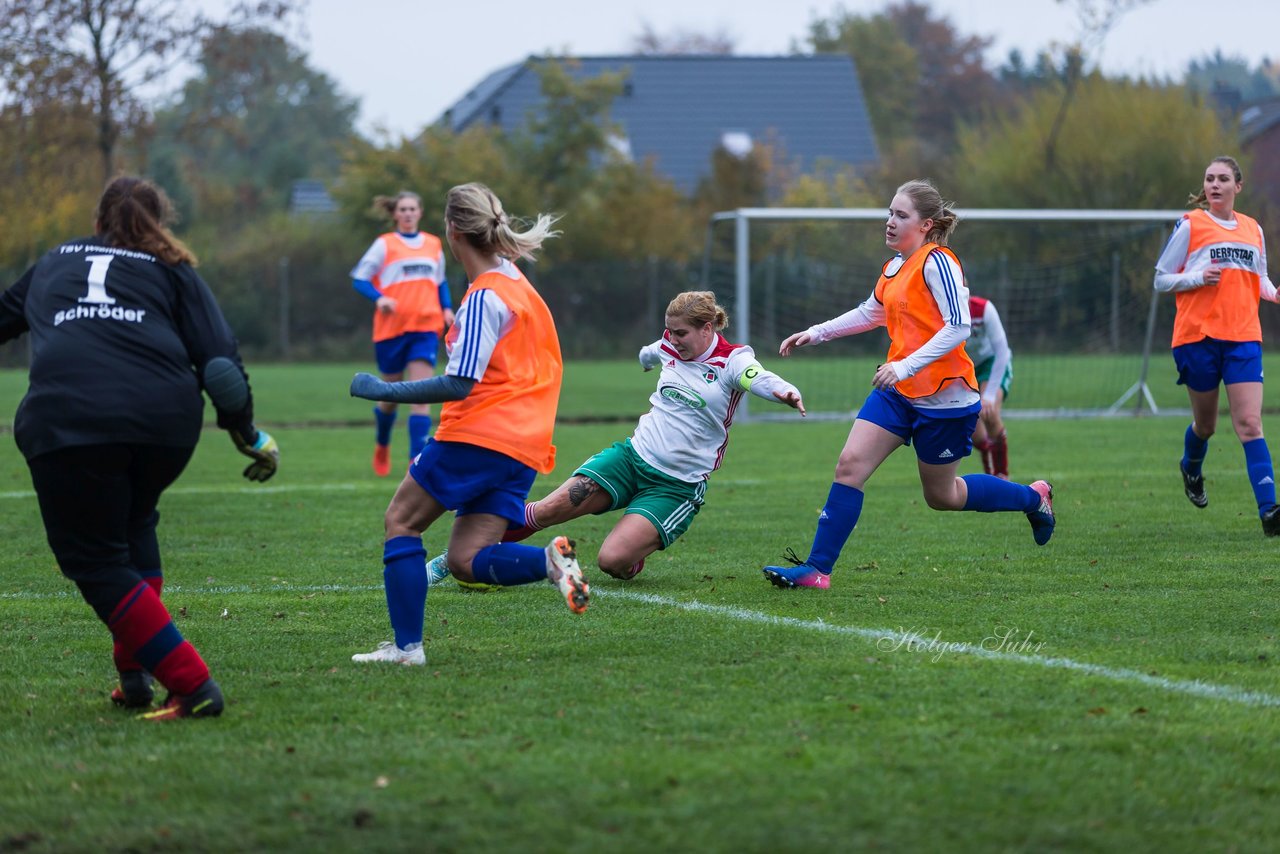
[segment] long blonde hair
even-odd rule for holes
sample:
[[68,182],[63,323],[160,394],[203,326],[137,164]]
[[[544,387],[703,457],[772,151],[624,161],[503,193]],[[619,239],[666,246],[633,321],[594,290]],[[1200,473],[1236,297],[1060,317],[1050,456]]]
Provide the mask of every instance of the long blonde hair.
[[513,260],[520,258],[534,260],[536,252],[545,240],[559,236],[562,232],[552,229],[560,217],[547,214],[538,214],[533,224],[521,233],[513,229],[512,220],[505,212],[501,202],[488,186],[478,183],[470,183],[451,187],[446,198],[445,217],[456,233],[465,237],[467,243],[485,255],[497,255]]
[[934,225],[926,235],[926,241],[942,246],[946,246],[950,235],[958,223],[958,217],[953,209],[953,203],[944,200],[935,186],[927,179],[915,179],[905,183],[897,189],[897,194],[905,194],[911,199],[920,218],[933,220]]

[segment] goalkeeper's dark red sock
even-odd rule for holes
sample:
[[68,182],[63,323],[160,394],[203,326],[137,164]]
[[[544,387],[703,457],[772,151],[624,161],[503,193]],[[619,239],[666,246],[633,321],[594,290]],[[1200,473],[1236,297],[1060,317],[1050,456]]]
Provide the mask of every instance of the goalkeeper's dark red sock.
[[114,608],[107,623],[114,637],[131,656],[173,694],[188,695],[193,693],[210,677],[207,665],[192,645],[182,637],[155,590],[146,581],[140,581]]
[[536,502],[532,502],[525,505],[525,521],[523,525],[515,527],[509,527],[502,537],[501,542],[520,542],[527,539],[539,531],[543,530],[543,526],[538,524],[535,515]]
[[1007,436],[1006,431],[1002,431],[991,441],[991,452],[993,460],[993,474],[1008,480],[1009,472]]
[[[113,645],[113,658],[118,672],[136,671],[144,669],[132,655],[126,652],[121,642],[117,638]],[[154,570],[138,571],[144,582],[153,589],[158,597],[162,594],[164,580],[162,570]]]
[[982,440],[974,440],[973,445],[975,449],[979,451],[982,462],[984,473],[989,474],[993,474],[993,457],[992,453],[993,445],[992,441],[988,439]]

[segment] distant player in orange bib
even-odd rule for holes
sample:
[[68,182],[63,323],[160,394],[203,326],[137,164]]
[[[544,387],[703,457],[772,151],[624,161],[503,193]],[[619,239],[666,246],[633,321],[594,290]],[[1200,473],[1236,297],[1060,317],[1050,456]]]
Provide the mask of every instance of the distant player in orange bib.
[[970,332],[969,296],[959,259],[945,246],[958,217],[930,182],[918,179],[901,185],[890,203],[884,242],[898,254],[886,262],[872,295],[852,311],[789,336],[780,345],[780,354],[787,357],[794,349],[886,326],[891,340],[888,356],[872,375],[872,389],[857,416],[837,462],[835,474],[807,559],[787,555],[793,566],[765,566],[762,572],[775,586],[828,588],[833,567],[860,517],[866,481],[897,447],[914,444],[925,502],[933,509],[1026,513],[1037,545],[1047,544],[1055,528],[1051,484],[1041,480],[1026,486],[985,474],[955,476],[961,459],[969,454],[980,407],[977,377],[963,345]]
[[[375,197],[374,208],[392,217],[396,230],[378,236],[351,273],[354,289],[375,304],[373,338],[378,369],[386,381],[425,379],[433,376],[441,333],[454,322],[446,273],[443,247],[438,237],[417,229],[423,212],[419,195],[404,190],[393,197]],[[376,435],[373,469],[380,476],[387,476],[391,470],[390,449],[392,432],[396,417],[396,403],[382,402],[375,407]],[[432,425],[429,405],[415,403],[408,420],[410,461],[422,450]]]
[[542,215],[524,232],[514,231],[499,199],[483,184],[467,184],[451,188],[446,201],[446,240],[471,281],[446,340],[449,361],[444,375],[416,381],[386,382],[363,372],[352,379],[351,395],[381,402],[442,403],[440,426],[410,467],[385,513],[384,584],[394,638],[371,652],[353,655],[353,661],[423,665],[424,608],[429,588],[423,534],[439,517],[452,510],[456,514],[447,544],[449,569],[460,582],[507,586],[550,580],[575,614],[587,609],[589,592],[570,540],[557,535],[545,549],[500,541],[510,525],[523,525],[526,498],[538,472],[551,473],[556,460],[552,440],[563,366],[555,324],[544,301],[512,261],[532,257],[544,240],[557,234],[552,216]]
[[1202,189],[1188,201],[1196,208],[1180,219],[1156,265],[1155,290],[1175,293],[1176,311],[1172,347],[1179,383],[1187,386],[1193,418],[1184,435],[1184,454],[1180,465],[1186,497],[1198,508],[1208,507],[1202,464],[1217,423],[1220,385],[1225,385],[1232,424],[1244,450],[1247,471],[1265,535],[1280,536],[1280,510],[1277,506],[1273,465],[1262,427],[1263,375],[1259,298],[1277,302],[1277,289],[1268,277],[1263,231],[1255,220],[1234,210],[1234,202],[1244,183],[1240,167],[1232,157],[1215,157],[1205,171]]

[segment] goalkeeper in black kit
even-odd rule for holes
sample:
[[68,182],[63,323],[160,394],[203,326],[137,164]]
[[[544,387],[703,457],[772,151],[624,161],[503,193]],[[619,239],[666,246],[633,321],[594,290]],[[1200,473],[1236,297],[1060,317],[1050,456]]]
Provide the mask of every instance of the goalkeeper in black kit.
[[112,634],[119,683],[110,699],[124,708],[151,708],[154,679],[169,691],[166,703],[142,716],[150,721],[220,715],[224,696],[198,651],[179,633],[160,597],[163,580],[156,530],[159,498],[184,470],[199,439],[203,418],[202,389],[214,404],[219,427],[228,431],[237,449],[251,460],[243,475],[262,482],[274,475],[280,455],[274,438],[254,426],[252,398],[235,340],[210,290],[193,269],[194,256],[167,228],[173,210],[161,189],[139,178],[119,177],[108,185],[95,211],[95,235],[53,248],[0,296],[0,342],[31,332],[30,386],[14,417],[15,439],[28,464],[50,546],[60,567]]

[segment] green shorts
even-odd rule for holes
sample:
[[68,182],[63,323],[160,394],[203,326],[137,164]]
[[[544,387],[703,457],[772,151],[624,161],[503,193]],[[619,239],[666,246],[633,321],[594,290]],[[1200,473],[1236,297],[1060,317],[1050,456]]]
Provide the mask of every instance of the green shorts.
[[574,474],[586,476],[606,490],[612,498],[612,505],[602,513],[625,507],[625,513],[640,515],[649,520],[658,531],[663,550],[687,531],[703,503],[707,482],[688,483],[666,475],[648,464],[637,454],[628,439],[614,444],[593,456],[576,469]]
[[[990,379],[990,372],[994,365],[994,358],[985,361],[975,366],[976,377],[980,386]],[[1004,374],[999,384],[1004,394],[1004,398],[1007,400],[1009,396],[1013,373],[1011,360],[1006,367]]]

